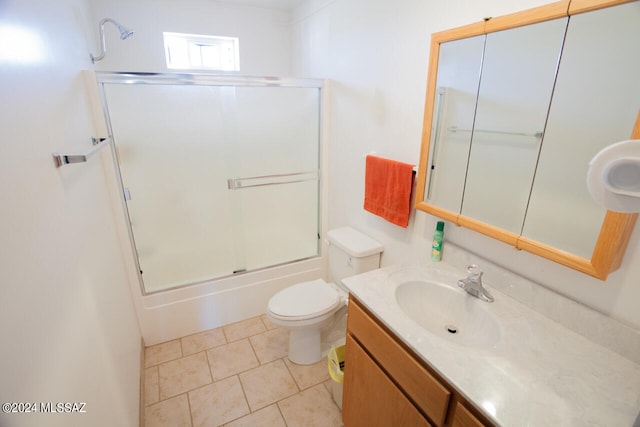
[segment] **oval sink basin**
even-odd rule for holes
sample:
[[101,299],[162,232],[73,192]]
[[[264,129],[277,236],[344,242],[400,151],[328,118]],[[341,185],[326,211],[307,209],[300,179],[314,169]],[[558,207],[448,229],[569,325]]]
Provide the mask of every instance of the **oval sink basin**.
[[461,345],[479,348],[489,348],[498,343],[501,337],[501,330],[498,320],[482,305],[490,305],[460,290],[434,281],[418,280],[412,280],[398,284],[395,291],[395,298],[402,311],[412,320],[431,333]]

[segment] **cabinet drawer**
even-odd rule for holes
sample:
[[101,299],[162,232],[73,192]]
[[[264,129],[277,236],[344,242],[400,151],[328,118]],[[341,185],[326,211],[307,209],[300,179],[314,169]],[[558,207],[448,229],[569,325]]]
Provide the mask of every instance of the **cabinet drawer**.
[[416,360],[377,323],[360,307],[358,302],[351,297],[349,303],[349,308],[347,326],[348,332],[354,336],[396,383],[400,385],[409,398],[438,426],[444,425],[451,393]]

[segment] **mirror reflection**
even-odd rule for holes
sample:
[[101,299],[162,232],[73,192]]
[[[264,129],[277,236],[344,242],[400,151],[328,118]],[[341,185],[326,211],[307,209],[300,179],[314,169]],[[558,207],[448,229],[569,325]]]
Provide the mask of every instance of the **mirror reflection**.
[[432,138],[430,158],[430,174],[425,199],[445,209],[459,213],[461,209],[467,164],[471,141],[471,132],[466,130],[473,128],[478,87],[480,76],[485,36],[484,35],[443,43],[440,47],[440,51],[437,84],[436,105],[432,125]]
[[543,134],[566,24],[566,18],[489,34],[487,36],[474,125],[461,214],[494,225],[514,233],[521,232]]
[[640,105],[640,2],[631,3],[572,16],[569,25],[560,68],[528,212],[522,235],[584,257],[590,257],[607,210],[598,206],[589,195],[585,183],[590,159],[603,148],[618,141],[629,139]]

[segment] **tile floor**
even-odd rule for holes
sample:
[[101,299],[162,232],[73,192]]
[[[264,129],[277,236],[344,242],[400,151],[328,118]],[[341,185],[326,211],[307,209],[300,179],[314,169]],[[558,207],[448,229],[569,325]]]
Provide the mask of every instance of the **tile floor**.
[[270,323],[265,315],[145,348],[144,397],[144,427],[172,426],[199,426],[257,427],[286,426],[291,427],[342,426],[341,413],[331,396],[331,380],[328,374],[326,358],[310,366],[295,365],[287,359],[288,336],[287,331]]

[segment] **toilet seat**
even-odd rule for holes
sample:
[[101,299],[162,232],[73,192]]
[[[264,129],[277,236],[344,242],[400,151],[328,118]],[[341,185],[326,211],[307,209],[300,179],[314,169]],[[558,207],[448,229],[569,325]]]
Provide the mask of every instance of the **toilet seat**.
[[304,282],[291,286],[280,291],[271,298],[268,304],[269,313],[273,318],[285,321],[294,321],[310,319],[322,316],[335,310],[341,303],[340,293],[321,279],[311,281]]

